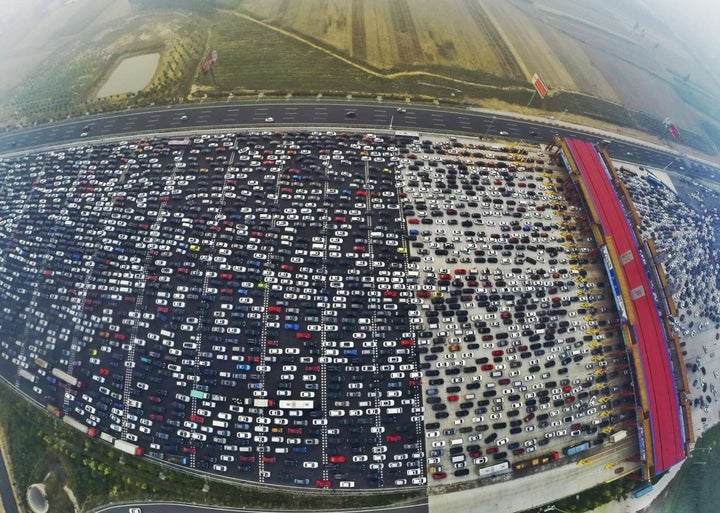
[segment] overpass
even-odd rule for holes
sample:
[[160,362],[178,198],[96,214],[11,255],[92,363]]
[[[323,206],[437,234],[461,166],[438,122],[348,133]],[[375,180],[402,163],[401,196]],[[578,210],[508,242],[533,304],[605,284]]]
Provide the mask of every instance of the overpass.
[[556,137],[553,142],[555,159],[561,160],[569,171],[571,183],[585,204],[588,220],[601,252],[621,321],[621,330],[632,368],[637,401],[637,417],[640,452],[645,479],[660,474],[685,458],[693,439],[691,421],[690,402],[686,400],[687,378],[677,337],[669,331],[668,315],[675,311],[674,302],[664,291],[667,284],[661,264],[655,262],[655,247],[652,240],[643,241],[638,228],[641,222],[624,183],[620,180],[608,155],[602,148],[597,149],[590,143],[574,139]]

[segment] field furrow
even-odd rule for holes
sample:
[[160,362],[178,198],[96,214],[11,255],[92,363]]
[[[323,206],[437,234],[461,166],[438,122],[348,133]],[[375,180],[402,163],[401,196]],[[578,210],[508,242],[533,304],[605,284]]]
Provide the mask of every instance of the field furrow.
[[351,9],[351,38],[352,44],[350,53],[353,58],[360,60],[367,60],[366,37],[365,16],[365,12],[363,4],[363,0],[352,0]]
[[500,34],[480,4],[475,0],[464,0],[464,5],[469,14],[475,22],[478,28],[485,36],[490,45],[492,52],[500,65],[506,77],[521,80],[525,78],[522,70],[515,59],[511,50],[504,42]]
[[411,64],[422,60],[422,47],[414,25],[411,11],[406,0],[395,0],[390,3],[390,14],[393,30],[397,36],[398,50],[401,61],[406,64]]

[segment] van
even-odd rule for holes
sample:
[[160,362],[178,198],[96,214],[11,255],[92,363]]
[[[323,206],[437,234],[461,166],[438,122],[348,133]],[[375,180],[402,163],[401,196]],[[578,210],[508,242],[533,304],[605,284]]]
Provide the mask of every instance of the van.
[[402,408],[397,407],[393,407],[391,408],[387,408],[386,413],[389,415],[397,414],[401,414],[402,412]]
[[461,454],[459,455],[453,456],[451,459],[452,463],[457,463],[464,462],[465,460],[465,456]]
[[459,439],[453,439],[450,441],[450,445],[452,446],[456,446],[463,445],[463,439],[461,438],[457,438]]
[[228,427],[228,423],[227,421],[217,420],[213,420],[212,422],[212,426],[222,428],[226,428]]

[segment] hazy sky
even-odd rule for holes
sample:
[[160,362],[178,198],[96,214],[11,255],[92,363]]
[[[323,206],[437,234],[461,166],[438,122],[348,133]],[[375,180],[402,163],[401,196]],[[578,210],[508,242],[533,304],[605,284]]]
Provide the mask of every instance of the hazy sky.
[[[704,45],[706,50],[716,54],[715,49],[720,41],[720,3],[716,0],[642,0],[645,5],[663,21],[674,28],[677,35],[682,37],[691,44],[689,46],[694,47],[699,44]],[[699,52],[704,48],[697,48]]]

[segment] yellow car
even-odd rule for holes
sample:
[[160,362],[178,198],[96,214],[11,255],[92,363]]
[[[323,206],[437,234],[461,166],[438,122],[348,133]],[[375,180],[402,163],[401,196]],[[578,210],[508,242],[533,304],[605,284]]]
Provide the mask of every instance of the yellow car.
[[191,244],[189,248],[192,251],[197,252],[201,250],[201,248],[200,246],[195,244]]

